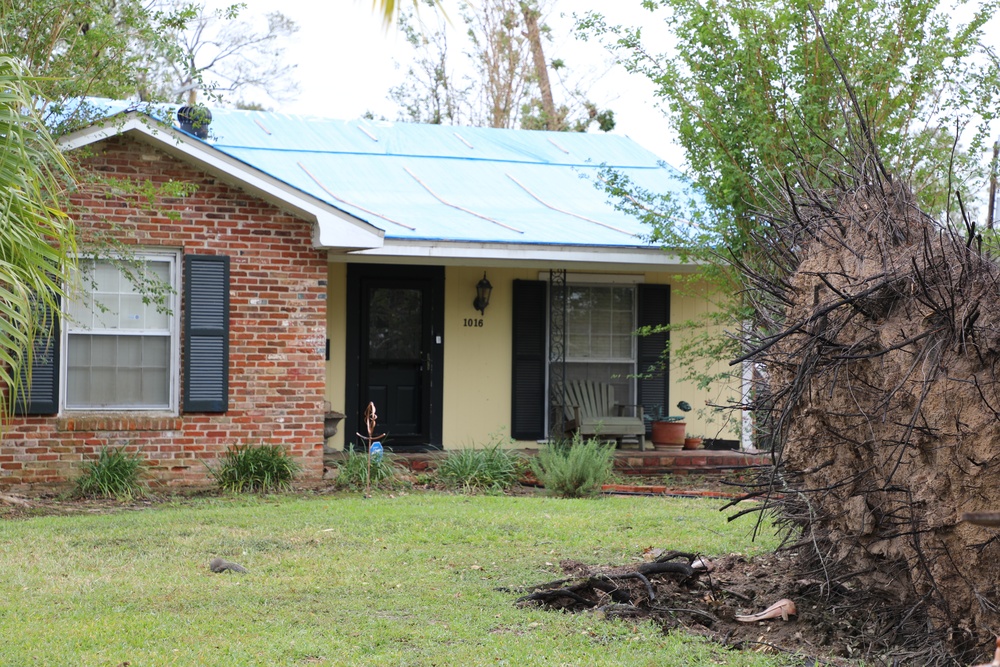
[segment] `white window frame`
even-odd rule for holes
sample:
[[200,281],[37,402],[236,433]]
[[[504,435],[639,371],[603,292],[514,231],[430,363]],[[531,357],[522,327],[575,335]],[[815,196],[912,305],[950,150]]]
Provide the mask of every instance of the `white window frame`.
[[[138,405],[97,407],[93,406],[77,407],[68,405],[69,337],[75,334],[94,334],[83,329],[74,323],[69,315],[69,303],[63,303],[63,323],[60,334],[60,377],[59,400],[61,413],[130,412],[144,412],[167,413],[176,416],[179,412],[180,358],[180,316],[181,282],[180,251],[146,250],[137,250],[128,260],[167,262],[169,269],[169,279],[171,290],[164,295],[168,312],[169,352],[169,372],[168,405]],[[108,335],[149,335],[145,329],[130,329]],[[95,256],[81,256],[80,261],[107,261]],[[74,286],[68,284],[67,291],[71,299]]]

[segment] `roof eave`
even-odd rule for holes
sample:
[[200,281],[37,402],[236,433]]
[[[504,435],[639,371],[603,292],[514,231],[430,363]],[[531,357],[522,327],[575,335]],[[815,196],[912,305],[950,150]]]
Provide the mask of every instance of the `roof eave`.
[[589,246],[546,244],[521,244],[476,242],[458,242],[387,239],[382,247],[354,252],[341,256],[330,255],[331,261],[369,261],[373,263],[395,261],[426,262],[453,265],[479,266],[486,262],[497,265],[537,268],[557,267],[570,269],[574,268],[627,267],[635,270],[677,273],[691,273],[699,269],[696,263],[682,262],[677,254],[656,246]]
[[289,185],[219,150],[207,143],[140,113],[130,112],[64,136],[59,141],[60,148],[67,151],[83,147],[119,135],[133,136],[240,189],[314,224],[313,246],[337,252],[350,252],[377,249],[384,244],[384,231],[359,218],[355,217]]

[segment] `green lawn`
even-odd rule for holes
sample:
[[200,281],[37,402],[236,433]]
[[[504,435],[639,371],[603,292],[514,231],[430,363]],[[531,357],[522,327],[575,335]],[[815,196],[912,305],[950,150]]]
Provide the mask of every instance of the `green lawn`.
[[[220,499],[111,514],[0,520],[0,665],[115,666],[197,665],[201,666],[292,665],[627,665],[631,666],[780,665],[779,659],[735,652],[679,635],[666,636],[651,624],[633,625],[603,621],[588,614],[568,615],[514,607],[511,595],[494,590],[558,578],[558,561],[566,557],[592,563],[626,563],[648,546],[714,553],[761,551],[775,546],[770,536],[751,543],[752,518],[728,524],[716,501],[640,498],[575,501],[534,497],[454,496],[429,493],[365,499],[357,495]],[[216,554],[248,567],[249,575],[210,574],[206,563]]]

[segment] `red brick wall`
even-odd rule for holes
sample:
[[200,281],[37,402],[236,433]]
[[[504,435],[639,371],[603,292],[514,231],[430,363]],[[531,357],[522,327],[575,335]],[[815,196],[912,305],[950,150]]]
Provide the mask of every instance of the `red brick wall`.
[[[108,199],[106,187],[84,186],[72,199],[74,216],[81,227],[111,229],[123,241],[144,248],[181,249],[184,254],[225,254],[231,256],[229,411],[225,414],[180,414],[175,416],[137,412],[66,414],[56,417],[15,419],[4,426],[0,442],[0,487],[64,483],[77,477],[83,461],[94,458],[102,446],[127,444],[129,449],[137,449],[148,463],[153,482],[166,485],[198,485],[210,482],[204,462],[213,465],[229,446],[240,444],[281,444],[302,464],[304,480],[322,478],[325,320],[327,271],[326,252],[312,248],[312,224],[281,212],[277,208],[136,140],[118,137],[88,148],[82,167],[109,178],[128,178],[160,184],[170,180],[194,183],[198,189],[190,196],[162,200],[153,210],[140,196],[118,194]],[[162,213],[173,210],[181,217],[176,221]]]

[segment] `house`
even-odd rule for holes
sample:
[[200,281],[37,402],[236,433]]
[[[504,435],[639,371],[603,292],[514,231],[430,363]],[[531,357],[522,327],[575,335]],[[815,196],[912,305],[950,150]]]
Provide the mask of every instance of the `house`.
[[[628,139],[618,136],[332,120],[275,113],[215,109],[206,139],[127,110],[62,139],[62,146],[80,156],[84,178],[70,200],[80,230],[105,234],[126,245],[144,273],[171,286],[164,308],[148,302],[114,262],[87,256],[80,265],[87,274],[36,360],[30,392],[0,440],[0,486],[65,482],[105,444],[139,449],[160,483],[204,484],[208,465],[233,444],[281,443],[301,462],[307,479],[323,476],[323,450],[357,443],[364,406],[374,401],[387,448],[398,451],[483,446],[504,434],[523,447],[546,439],[561,418],[551,391],[561,381],[591,379],[614,384],[618,401],[648,406],[716,398],[663,376],[636,380],[635,372],[657,360],[667,336],[634,337],[636,326],[688,319],[709,307],[704,299],[671,294],[671,284],[693,268],[641,238],[649,230],[608,203],[599,176],[602,164],[620,171],[648,190],[680,192],[680,174]],[[192,183],[193,189],[151,204],[134,185]],[[331,408],[346,415],[337,434],[324,444],[324,417]]]

